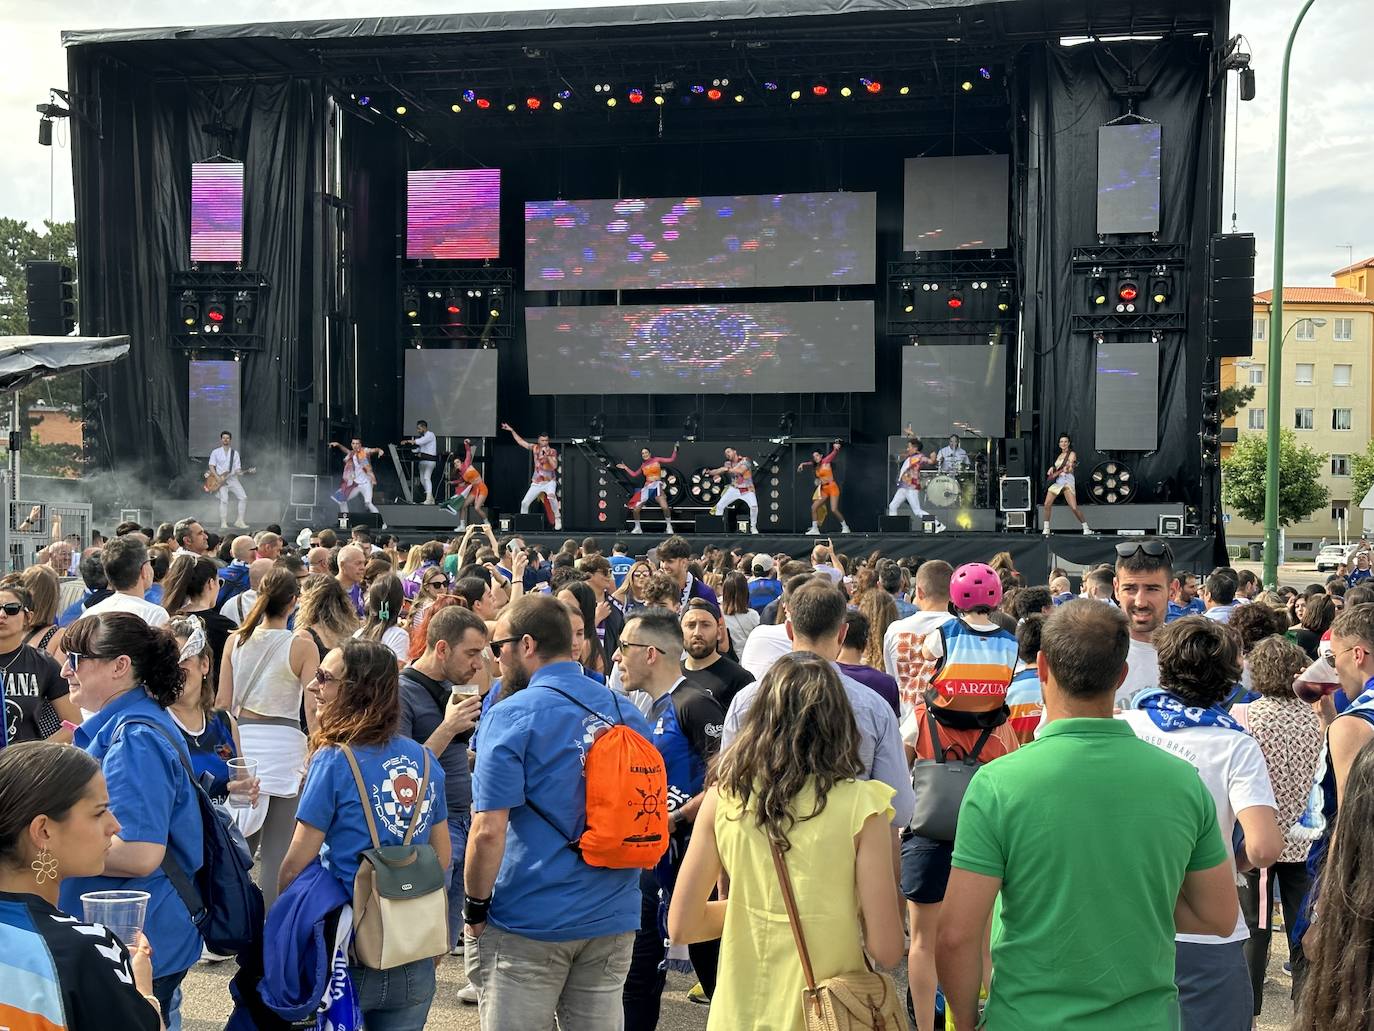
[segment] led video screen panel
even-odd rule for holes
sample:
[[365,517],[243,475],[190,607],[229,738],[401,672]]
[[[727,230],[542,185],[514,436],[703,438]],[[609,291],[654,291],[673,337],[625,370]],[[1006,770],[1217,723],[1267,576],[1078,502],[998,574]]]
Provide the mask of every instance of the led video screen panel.
[[1103,234],[1158,232],[1160,225],[1161,126],[1155,123],[1100,126],[1099,131],[1097,210],[1097,232]]
[[499,257],[499,223],[500,169],[460,169],[456,170],[411,170],[407,172],[407,214],[406,259],[482,259]]
[[1003,249],[1008,245],[1008,215],[1010,199],[1009,157],[1005,155],[971,155],[963,156],[907,159],[904,164],[903,251],[914,252]]
[[711,288],[868,284],[875,282],[876,193],[824,193],[646,199],[537,201],[525,203],[525,285],[527,290]]
[[1105,341],[1098,344],[1096,358],[1096,418],[1094,448],[1098,451],[1154,451],[1158,445],[1158,417],[1159,344],[1149,341]]
[[241,263],[243,256],[244,166],[242,162],[206,162],[192,164],[191,193],[191,261],[195,263],[226,262]]
[[641,394],[837,392],[868,392],[874,389],[874,306],[872,301],[553,307],[525,309],[531,394]]
[[922,345],[902,348],[902,375],[901,426],[910,425],[930,450],[952,432],[964,437],[1005,437],[1007,400],[1006,345]]
[[233,434],[236,448],[240,437],[241,406],[240,363],[233,361],[193,361],[189,363],[188,420],[188,454],[197,457],[205,457],[218,447],[220,434],[226,430]]
[[498,352],[494,349],[467,350],[411,349],[405,351],[403,423],[409,430],[419,418],[426,420],[431,431],[441,437],[483,437],[495,435],[497,426],[496,400],[497,396]]

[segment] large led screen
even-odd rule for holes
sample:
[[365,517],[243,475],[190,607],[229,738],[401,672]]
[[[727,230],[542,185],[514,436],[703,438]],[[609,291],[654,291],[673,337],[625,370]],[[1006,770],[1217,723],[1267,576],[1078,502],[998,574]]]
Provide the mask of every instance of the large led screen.
[[868,284],[875,282],[876,195],[872,193],[815,193],[654,199],[534,201],[525,204],[525,285],[527,290],[709,288]]
[[226,262],[241,263],[243,255],[244,166],[241,162],[222,162],[193,163],[191,183],[191,260],[195,263]]
[[1097,345],[1095,447],[1099,451],[1154,451],[1158,445],[1159,344],[1149,341],[1103,341]]
[[495,435],[498,362],[498,353],[495,349],[455,350],[431,349],[405,349],[405,370],[403,424],[409,428],[422,418],[437,436],[461,437],[483,437]]
[[1157,122],[1103,126],[1099,128],[1097,215],[1098,234],[1157,233],[1160,225],[1161,126]]
[[407,259],[482,259],[499,257],[499,223],[500,169],[461,169],[457,170],[412,170],[407,172],[407,222],[406,255]]
[[235,361],[194,361],[189,362],[188,425],[188,454],[197,457],[204,457],[220,446],[220,434],[226,430],[233,434],[236,448],[240,439],[241,399],[240,363]]
[[1003,249],[1008,245],[1008,217],[1010,199],[1009,158],[1005,155],[970,155],[964,156],[907,159],[904,166],[903,251],[914,252]]
[[835,392],[868,392],[874,389],[874,307],[872,301],[553,307],[525,309],[530,394],[648,394]]
[[910,425],[918,436],[937,443],[952,433],[965,437],[999,438],[1005,436],[1007,400],[1006,346],[978,344],[962,345],[922,345],[903,347],[902,362],[901,425]]

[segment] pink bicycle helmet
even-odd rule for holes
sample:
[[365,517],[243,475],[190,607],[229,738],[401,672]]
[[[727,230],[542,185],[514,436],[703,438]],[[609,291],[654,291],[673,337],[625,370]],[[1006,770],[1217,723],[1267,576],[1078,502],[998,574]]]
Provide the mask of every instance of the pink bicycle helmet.
[[995,570],[985,563],[967,563],[957,568],[952,575],[950,583],[950,597],[955,610],[967,611],[980,606],[995,608],[1000,604],[1003,594],[1000,578]]

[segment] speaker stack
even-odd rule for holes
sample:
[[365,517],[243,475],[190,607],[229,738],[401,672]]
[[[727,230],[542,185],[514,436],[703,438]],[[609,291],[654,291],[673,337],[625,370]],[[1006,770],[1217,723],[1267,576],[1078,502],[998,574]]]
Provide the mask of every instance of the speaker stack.
[[1254,278],[1255,242],[1253,234],[1215,234],[1211,239],[1208,282],[1207,319],[1207,335],[1213,355],[1224,357],[1249,357],[1252,353],[1254,306]]

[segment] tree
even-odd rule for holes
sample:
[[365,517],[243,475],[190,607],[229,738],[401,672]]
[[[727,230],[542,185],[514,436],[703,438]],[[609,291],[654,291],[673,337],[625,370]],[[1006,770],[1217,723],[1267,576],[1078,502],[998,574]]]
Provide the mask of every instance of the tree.
[[1374,441],[1371,441],[1362,454],[1352,455],[1350,461],[1350,471],[1352,486],[1351,500],[1354,506],[1358,507],[1374,482]]
[[[1283,526],[1291,525],[1324,506],[1329,501],[1329,492],[1319,479],[1319,473],[1330,456],[1300,444],[1292,430],[1282,429],[1280,435],[1279,490],[1279,523]],[[1222,462],[1222,501],[1229,510],[1247,521],[1259,523],[1264,521],[1267,442],[1264,435],[1244,435],[1234,446],[1230,456]]]
[[1219,399],[1219,408],[1222,421],[1231,419],[1255,397],[1256,388],[1252,385],[1241,385],[1237,384],[1228,387],[1221,391]]
[[[25,335],[28,331],[26,263],[32,260],[56,260],[75,267],[76,259],[74,222],[55,223],[44,220],[44,231],[40,233],[24,222],[0,217],[0,335]],[[29,414],[31,407],[39,404],[58,409],[74,419],[81,419],[82,378],[79,372],[50,377],[31,384],[20,392],[25,471],[32,474],[73,478],[80,472],[80,447],[64,444],[35,444],[32,437],[33,421]],[[10,408],[8,395],[3,400],[4,419],[8,420]],[[0,459],[7,460],[7,449],[0,447]]]

